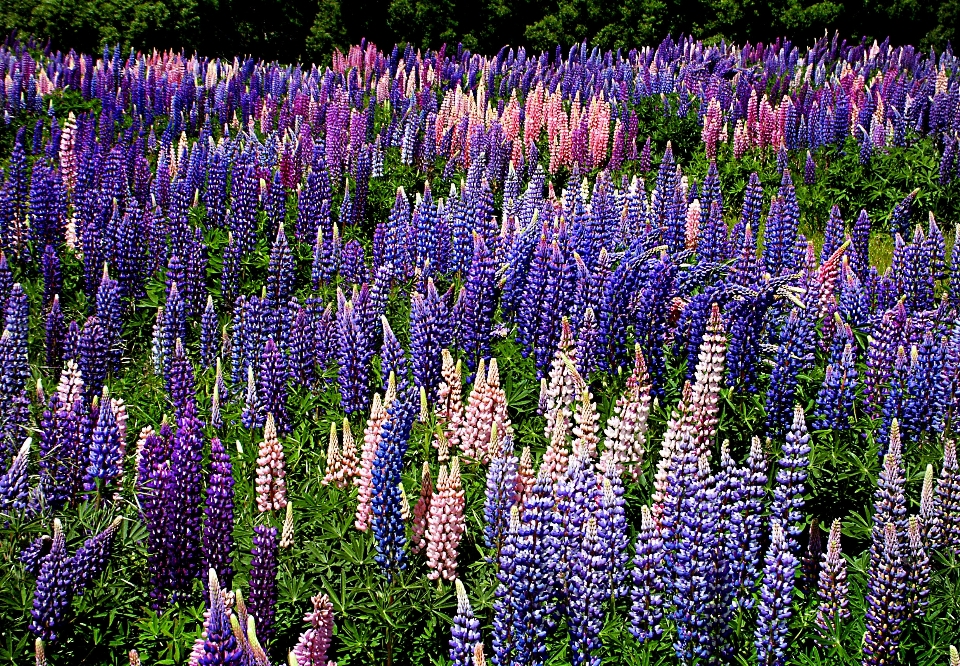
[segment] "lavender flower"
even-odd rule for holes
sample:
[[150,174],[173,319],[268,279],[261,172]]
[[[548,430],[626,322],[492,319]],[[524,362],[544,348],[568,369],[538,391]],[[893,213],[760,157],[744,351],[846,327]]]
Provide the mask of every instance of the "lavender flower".
[[781,666],[786,663],[787,634],[789,620],[792,615],[791,604],[794,587],[794,579],[798,563],[791,546],[781,524],[775,521],[772,526],[771,543],[765,558],[765,565],[758,610],[758,622],[755,634],[758,662],[761,666]]
[[827,549],[824,555],[819,574],[819,587],[818,591],[819,603],[816,619],[817,628],[824,638],[836,637],[840,623],[850,619],[848,603],[849,589],[847,581],[846,561],[841,552],[841,522],[838,518],[832,524],[827,543]]
[[450,658],[454,666],[472,666],[472,659],[475,647],[478,643],[482,644],[481,640],[479,622],[474,615],[464,585],[460,579],[456,579],[455,584],[457,599],[457,612],[453,619],[451,631],[450,650]]
[[59,519],[54,519],[53,532],[50,550],[41,560],[31,613],[30,631],[36,636],[48,642],[56,641],[70,603],[72,584],[70,577],[70,564],[67,556],[65,540]]
[[234,515],[233,479],[232,466],[229,455],[219,439],[215,437],[211,440],[211,469],[207,485],[202,537],[203,547],[203,567],[216,574],[229,586],[233,576],[232,559]]

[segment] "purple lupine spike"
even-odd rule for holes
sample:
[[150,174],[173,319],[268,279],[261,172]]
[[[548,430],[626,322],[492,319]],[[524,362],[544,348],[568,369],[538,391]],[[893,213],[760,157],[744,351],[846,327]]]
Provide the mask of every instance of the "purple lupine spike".
[[4,513],[19,514],[27,510],[29,503],[30,488],[27,473],[27,467],[32,439],[27,438],[13,458],[11,464],[4,474],[0,476],[0,508]]
[[249,590],[248,608],[251,616],[257,619],[258,637],[267,644],[274,636],[275,607],[277,602],[278,532],[276,528],[257,524],[254,529],[251,567],[249,577]]
[[772,526],[771,542],[765,557],[765,564],[758,610],[758,621],[755,633],[755,644],[757,649],[758,663],[762,666],[781,666],[786,663],[786,656],[788,624],[792,615],[791,604],[794,587],[794,579],[798,565],[797,559],[792,552],[789,536],[785,534],[782,523],[774,522]]
[[849,430],[855,403],[858,377],[853,348],[853,344],[847,342],[839,359],[831,357],[831,363],[827,365],[825,378],[817,397],[817,416],[814,425],[815,429]]
[[414,384],[425,389],[430,400],[434,398],[441,379],[441,351],[448,347],[451,341],[450,311],[448,305],[448,294],[439,295],[432,279],[428,278],[424,295],[415,291],[411,298],[410,331],[410,346]]
[[105,495],[120,479],[122,472],[123,443],[108,392],[105,388],[100,401],[98,416],[89,447],[89,458],[84,477],[84,491],[89,492],[97,492]]
[[863,640],[863,666],[877,666],[896,662],[899,649],[905,610],[905,583],[906,575],[901,554],[896,525],[890,521],[881,528],[874,530],[874,540],[880,535],[882,542],[872,548],[880,555],[872,559],[868,571],[865,622],[866,628]]
[[606,563],[607,596],[620,596],[626,574],[626,565],[629,559],[628,550],[629,542],[624,499],[625,490],[620,473],[611,465],[606,465],[602,482],[602,503],[597,515],[597,525],[602,553]]
[[851,266],[862,282],[866,278],[870,265],[869,242],[871,226],[870,220],[866,210],[861,210],[853,229],[852,238]]
[[521,501],[518,471],[518,460],[513,451],[512,439],[507,439],[498,449],[497,453],[492,457],[486,478],[486,488],[484,508],[484,538],[486,546],[494,551],[494,558],[505,545],[509,528],[509,518],[511,509]]
[[41,535],[32,541],[20,554],[19,559],[24,566],[25,571],[34,577],[39,575],[40,566],[44,557],[50,552],[52,544],[52,538],[48,535]]
[[123,308],[117,281],[110,278],[105,263],[104,272],[97,292],[96,315],[103,327],[108,353],[108,360],[110,369],[115,369],[119,367],[121,355],[121,337],[123,322]]
[[219,320],[213,302],[212,295],[208,294],[207,301],[201,320],[200,345],[200,362],[204,368],[208,368],[212,367],[217,356],[217,345],[220,335],[220,331]]
[[797,547],[796,537],[802,532],[802,510],[804,503],[803,496],[809,462],[810,444],[810,436],[807,430],[803,409],[798,404],[794,410],[793,422],[786,436],[781,457],[778,464],[771,515],[774,523],[779,524],[784,531],[786,542],[793,548]]
[[259,393],[263,411],[268,414],[273,414],[277,430],[282,433],[290,430],[290,421],[287,406],[288,395],[287,382],[289,375],[287,368],[286,358],[281,352],[272,338],[269,338],[264,347],[260,370]]
[[228,240],[223,252],[221,278],[221,294],[226,303],[233,303],[239,295],[242,265],[241,261],[243,254],[238,242],[231,233],[228,233]]
[[495,270],[494,259],[480,235],[475,233],[473,260],[465,283],[462,289],[458,306],[458,338],[464,352],[467,365],[471,370],[475,368],[480,359],[485,358],[489,351],[489,342],[495,303],[495,294],[494,290]]
[[801,560],[802,584],[806,590],[811,590],[815,588],[819,575],[820,560],[823,552],[822,535],[817,518],[812,518],[810,524],[808,531],[808,539],[806,551]]
[[81,596],[86,589],[91,585],[95,578],[99,577],[106,569],[113,540],[124,518],[118,517],[105,529],[99,533],[85,540],[68,562],[69,572],[69,579],[72,586],[72,593],[77,596]]
[[197,660],[198,666],[241,666],[244,662],[244,655],[231,625],[230,617],[224,602],[224,595],[221,589],[216,572],[211,567],[207,579],[207,584],[209,600],[209,610],[202,642],[202,651]]
[[51,305],[46,318],[45,331],[45,353],[46,363],[49,368],[60,368],[64,360],[64,349],[66,330],[64,316],[61,308],[59,295],[54,293]]
[[815,344],[814,322],[804,313],[794,307],[779,333],[779,344],[773,368],[765,407],[767,432],[772,437],[779,436],[789,428],[790,410],[794,402],[800,373],[814,361],[813,355]]
[[54,519],[53,531],[50,550],[41,560],[31,612],[32,619],[28,628],[34,635],[48,642],[56,641],[70,603],[71,592],[70,569],[64,537],[59,519]]
[[276,316],[280,308],[287,303],[292,295],[295,281],[295,262],[284,232],[283,226],[281,224],[270,252],[266,289],[266,311],[273,320],[268,330],[272,335],[277,335],[278,318]]
[[79,367],[84,379],[85,397],[88,401],[102,392],[106,376],[106,370],[108,355],[107,339],[99,318],[93,316],[88,318],[81,331],[78,345]]
[[597,522],[594,517],[587,521],[578,554],[572,564],[569,585],[571,592],[567,599],[568,630],[570,635],[571,663],[575,666],[584,666],[597,664],[599,660],[596,652],[602,647],[600,633],[603,623],[603,615],[601,611],[609,593],[605,585],[607,572],[597,531]]
[[42,261],[43,287],[43,297],[42,304],[45,309],[50,305],[54,295],[61,293],[63,288],[63,281],[60,260],[55,248],[51,245],[47,245],[44,251]]
[[839,207],[834,205],[831,209],[824,233],[824,242],[821,250],[820,259],[821,264],[826,262],[839,248],[844,242],[845,225],[840,213]]
[[177,592],[189,590],[200,569],[202,497],[202,469],[203,447],[200,430],[201,425],[195,414],[195,402],[187,402],[184,412],[177,421],[177,430],[172,438],[170,457],[170,473],[164,493],[170,515],[177,517],[166,524],[166,542],[171,590]]
[[262,427],[265,421],[266,416],[260,396],[257,390],[253,366],[247,366],[247,383],[245,397],[244,408],[241,415],[241,421],[245,428],[251,429]]
[[849,590],[847,579],[846,561],[841,552],[841,521],[837,518],[832,524],[827,542],[827,548],[823,558],[819,574],[819,585],[818,592],[819,602],[816,623],[819,632],[825,639],[837,636],[841,623],[850,619],[849,600]]
[[12,288],[4,310],[5,318],[5,329],[10,331],[11,336],[10,345],[11,358],[6,359],[4,365],[4,373],[8,375],[16,388],[25,388],[27,381],[31,378],[28,357],[29,305],[27,295],[19,283],[15,283]]
[[392,376],[396,383],[399,392],[409,385],[407,356],[392,330],[385,315],[380,317],[383,331],[383,343],[380,353],[382,387],[385,392]]
[[164,421],[159,433],[150,435],[145,439],[138,467],[137,495],[140,508],[140,516],[147,533],[147,565],[151,586],[150,594],[152,608],[158,609],[165,599],[168,573],[167,567],[166,530],[168,516],[165,510],[170,500],[169,493],[172,489],[169,460],[171,433],[169,425]]
[[814,185],[816,182],[816,164],[809,150],[808,149],[804,166],[804,184],[808,186]]
[[454,666],[473,666],[474,647],[481,642],[480,627],[479,621],[475,617],[468,598],[465,587],[460,579],[456,579],[455,584],[457,600],[457,611],[453,619],[451,630],[450,649],[450,660]]
[[873,543],[871,549],[871,564],[876,565],[883,557],[884,537],[882,533],[887,523],[896,525],[898,537],[907,533],[907,509],[905,495],[905,475],[902,458],[902,441],[898,422],[895,418],[890,426],[889,445],[883,459],[883,465],[878,477],[874,500]]
[[165,378],[169,379],[170,365],[174,352],[176,340],[187,340],[187,321],[184,301],[177,283],[173,282],[170,287],[164,308],[161,334],[163,355],[162,359]]
[[864,383],[864,401],[868,413],[876,418],[887,397],[884,388],[893,373],[898,347],[902,344],[907,313],[901,301],[893,308],[884,312],[880,324],[871,338],[867,349],[866,372]]
[[196,413],[196,398],[195,379],[193,366],[186,354],[181,340],[177,339],[175,345],[169,367],[167,386],[171,401],[175,409],[175,418],[178,419],[186,410],[189,403]]
[[211,441],[211,467],[206,492],[203,527],[203,565],[205,569],[216,572],[228,588],[233,578],[232,558],[234,517],[234,481],[230,457],[220,440],[214,436]]
[[905,238],[908,237],[911,226],[912,206],[920,190],[917,188],[911,192],[895,206],[891,213],[889,224],[889,229],[892,236],[898,234]]
[[308,311],[296,304],[289,339],[289,357],[290,375],[296,384],[306,387],[312,386],[316,379],[316,361],[315,356],[316,342],[312,323]]
[[659,527],[652,517],[649,507],[643,506],[641,510],[641,527],[637,537],[633,562],[631,595],[632,601],[630,613],[630,632],[640,643],[659,638],[662,634],[664,580],[663,570],[663,542]]

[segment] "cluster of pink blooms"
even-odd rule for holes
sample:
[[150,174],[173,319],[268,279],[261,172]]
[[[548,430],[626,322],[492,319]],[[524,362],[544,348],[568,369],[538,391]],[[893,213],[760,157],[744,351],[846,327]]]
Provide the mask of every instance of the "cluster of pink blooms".
[[343,424],[342,446],[338,441],[336,423],[331,423],[327,454],[325,474],[322,481],[323,485],[333,485],[341,489],[346,489],[355,483],[358,475],[358,458],[356,444],[348,420],[344,417]]
[[427,576],[432,580],[442,577],[447,580],[453,580],[456,576],[457,549],[465,529],[464,518],[465,500],[461,480],[459,458],[453,457],[448,467],[441,464],[437,485],[430,500],[425,536],[427,565],[430,570]]
[[283,510],[287,504],[284,457],[283,448],[278,438],[274,419],[272,414],[268,414],[264,428],[264,436],[259,448],[257,461],[256,476],[257,505],[260,512],[268,512],[274,510]]

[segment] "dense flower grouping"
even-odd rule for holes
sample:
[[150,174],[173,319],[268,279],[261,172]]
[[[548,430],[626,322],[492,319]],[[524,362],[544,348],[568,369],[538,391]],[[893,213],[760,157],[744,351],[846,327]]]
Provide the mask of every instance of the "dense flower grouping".
[[[762,666],[786,665],[800,585],[815,604],[819,641],[834,644],[852,616],[841,520],[833,521],[824,553],[804,509],[815,432],[841,437],[865,419],[883,458],[875,496],[865,595],[863,664],[893,664],[905,629],[927,609],[935,551],[960,548],[960,469],[952,436],[960,410],[960,252],[951,252],[934,215],[915,225],[916,192],[905,193],[886,221],[833,205],[820,250],[802,234],[798,189],[817,182],[821,148],[855,144],[861,162],[925,139],[941,145],[940,184],[959,176],[960,69],[953,55],[821,39],[804,51],[788,42],[742,47],[667,39],[659,47],[604,54],[581,47],[533,56],[518,48],[485,58],[459,48],[432,52],[356,46],[325,69],[164,53],[33,54],[16,41],[0,47],[0,102],[8,126],[38,115],[35,127],[19,126],[0,183],[0,464],[0,513],[54,525],[22,551],[23,566],[36,580],[30,630],[47,644],[57,640],[72,601],[103,574],[121,518],[69,553],[58,512],[86,503],[120,513],[124,497],[137,500],[150,602],[156,612],[193,598],[202,580],[208,612],[190,663],[264,665],[276,635],[281,553],[295,542],[291,479],[304,472],[283,447],[313,419],[297,410],[296,397],[335,390],[339,407],[321,415],[327,455],[316,484],[351,497],[351,526],[374,543],[375,561],[389,585],[419,573],[457,591],[448,655],[454,664],[545,665],[549,642],[563,636],[574,666],[600,664],[606,618],[619,614],[638,644],[667,640],[680,663],[733,663],[733,627],[746,626]],[[703,175],[679,163],[669,140],[659,147],[640,135],[639,108],[651,102],[667,116],[695,117],[708,167]],[[127,452],[128,405],[110,392],[121,375],[150,367],[168,417],[141,416],[135,451]],[[330,665],[335,601],[317,594],[290,663]],[[755,172],[737,207],[723,190],[718,162],[750,152],[776,156],[779,184],[766,189]],[[474,614],[463,575],[463,542],[479,549],[496,575],[488,623]],[[935,442],[944,449],[941,476],[928,466],[918,513],[910,515],[904,457],[908,445]],[[723,440],[731,399],[760,396],[742,442]],[[513,343],[541,392],[516,409],[518,371],[497,355]],[[255,466],[240,464],[225,443],[241,432],[258,445]],[[469,483],[481,479],[483,535],[470,533]],[[881,271],[871,259],[871,239],[890,234],[893,265]],[[234,492],[237,475],[253,473],[255,515]],[[388,184],[386,206],[378,199],[392,170],[414,176],[415,192]],[[127,325],[146,308],[153,321],[148,339]],[[253,532],[249,558],[239,556],[236,526]],[[236,572],[247,571],[248,598],[229,590]],[[73,97],[99,110],[61,113],[61,103]],[[128,353],[146,346],[150,361],[136,368]],[[822,367],[822,382],[806,397],[802,385]],[[628,506],[628,491],[653,487],[637,506]],[[36,375],[58,380],[48,396]]]

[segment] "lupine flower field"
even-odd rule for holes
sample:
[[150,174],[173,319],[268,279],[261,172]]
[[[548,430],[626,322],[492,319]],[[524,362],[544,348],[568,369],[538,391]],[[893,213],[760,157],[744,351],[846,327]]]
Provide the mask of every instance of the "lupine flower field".
[[164,52],[56,53],[34,41],[9,37],[0,48],[0,308],[0,663],[17,664],[366,665],[483,666],[960,664],[960,477],[960,249],[960,64],[953,53],[826,37],[812,44],[705,44],[688,37],[606,54],[583,45],[538,54],[510,48],[483,55],[448,45],[435,52],[360,43],[322,67]]

